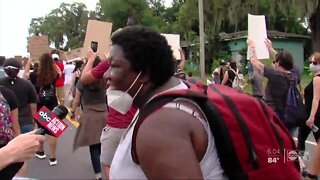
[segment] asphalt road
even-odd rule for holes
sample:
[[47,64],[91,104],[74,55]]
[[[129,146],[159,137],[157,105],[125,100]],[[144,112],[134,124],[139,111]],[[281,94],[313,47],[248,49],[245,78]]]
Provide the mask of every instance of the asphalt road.
[[58,164],[55,166],[49,166],[48,156],[49,152],[48,147],[48,143],[45,143],[45,152],[47,155],[46,159],[41,160],[35,157],[28,161],[28,177],[32,178],[43,179],[95,179],[95,177],[91,163],[89,149],[90,148],[86,147],[80,148],[73,153],[73,144],[76,128],[67,120],[64,121],[69,125],[68,129],[60,136],[58,140],[57,153],[57,158]]

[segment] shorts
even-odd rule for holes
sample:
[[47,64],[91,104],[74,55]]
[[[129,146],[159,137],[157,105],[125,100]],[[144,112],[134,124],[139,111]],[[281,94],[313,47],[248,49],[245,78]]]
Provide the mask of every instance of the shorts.
[[20,127],[21,134],[22,134],[32,131],[34,128],[33,124],[25,124],[21,126]]
[[107,126],[102,130],[101,139],[100,137],[101,145],[101,155],[100,160],[103,165],[107,165],[110,166],[116,150],[119,144],[121,138],[126,129],[115,128],[108,126]]

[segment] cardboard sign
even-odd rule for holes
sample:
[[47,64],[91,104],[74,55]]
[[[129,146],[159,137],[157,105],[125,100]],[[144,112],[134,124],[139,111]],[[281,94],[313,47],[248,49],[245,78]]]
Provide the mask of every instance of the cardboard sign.
[[43,53],[50,53],[51,51],[49,47],[49,43],[48,36],[44,35],[40,36],[33,36],[28,38],[28,43],[30,55],[35,61],[38,61],[40,57]]
[[54,113],[44,106],[34,115],[34,119],[39,123],[54,136],[57,137],[58,137],[66,130],[68,126],[61,120],[54,115]]
[[69,51],[64,52],[65,58],[66,60],[70,60],[83,57],[86,57],[86,55],[84,51],[84,48],[80,48],[76,49]]
[[111,42],[110,38],[112,29],[112,23],[94,20],[89,20],[87,26],[86,34],[85,39],[83,46],[84,48],[84,52],[87,52],[88,48],[90,48],[92,40],[93,41],[98,42],[98,55],[102,58],[104,58],[104,54],[108,54],[108,53],[110,49]]
[[170,45],[173,52],[173,55],[176,60],[181,59],[180,56],[179,48],[181,48],[180,45],[180,35],[176,34],[160,34],[163,35],[165,37],[169,45]]
[[[252,40],[255,44],[255,47],[258,60],[259,59],[269,59],[269,52],[267,47],[264,42],[267,37],[267,34],[265,16],[263,15],[254,15],[248,14],[248,38]],[[248,49],[247,53],[247,57],[248,61],[250,59],[249,48]]]

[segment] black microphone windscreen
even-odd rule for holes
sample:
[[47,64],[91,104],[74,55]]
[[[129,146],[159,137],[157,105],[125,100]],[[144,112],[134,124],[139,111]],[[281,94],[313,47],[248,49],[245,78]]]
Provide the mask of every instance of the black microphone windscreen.
[[68,113],[68,109],[64,106],[63,105],[59,105],[55,107],[52,112],[60,119],[62,120],[66,117]]

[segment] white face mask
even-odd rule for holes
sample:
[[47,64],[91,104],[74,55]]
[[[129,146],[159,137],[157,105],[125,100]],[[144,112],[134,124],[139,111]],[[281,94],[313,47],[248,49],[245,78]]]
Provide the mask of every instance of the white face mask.
[[311,63],[310,66],[310,71],[312,71],[314,73],[320,71],[320,65],[318,64],[319,65],[315,65]]
[[140,72],[135,79],[128,89],[124,92],[125,91],[115,90],[111,89],[113,88],[108,88],[107,91],[107,96],[108,106],[121,113],[122,114],[126,114],[130,109],[133,103],[134,98],[135,98],[142,88],[143,86],[143,84],[142,83],[138,90],[135,94],[134,97],[131,97],[131,96],[128,92],[133,86],[136,82],[141,74],[141,72]]

